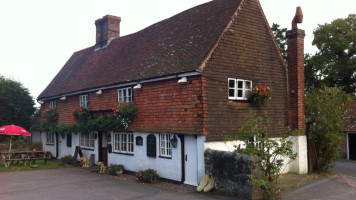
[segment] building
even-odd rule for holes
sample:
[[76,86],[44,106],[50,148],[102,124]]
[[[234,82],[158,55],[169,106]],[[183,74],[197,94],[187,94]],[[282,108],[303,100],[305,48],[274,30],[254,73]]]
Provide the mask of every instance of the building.
[[[258,0],[215,0],[187,10],[130,35],[120,36],[120,24],[121,18],[109,15],[95,21],[96,29],[96,44],[85,49],[75,52],[38,98],[42,110],[55,108],[58,112],[58,124],[76,124],[73,112],[78,107],[89,107],[93,116],[108,113],[117,102],[135,102],[138,111],[136,116],[127,129],[95,130],[88,133],[74,133],[67,135],[56,133],[43,132],[41,136],[45,150],[50,150],[59,158],[69,154],[73,156],[76,145],[81,147],[86,158],[95,155],[95,161],[103,161],[107,164],[123,164],[126,170],[135,172],[149,168],[156,169],[161,177],[194,185],[204,177],[204,150],[208,148],[220,150],[233,150],[231,142],[225,143],[226,135],[239,135],[239,129],[253,110],[263,113],[267,111],[273,120],[269,128],[268,137],[279,138],[284,132],[284,126],[279,123],[281,121],[295,129],[304,131],[304,54],[303,49],[304,31],[294,26],[288,33],[288,44],[289,48],[288,67],[282,57],[280,51]],[[305,135],[291,137],[295,142],[295,149],[299,154],[298,159],[288,166],[285,172],[307,173],[306,139]],[[268,106],[255,108],[248,99],[250,88],[260,84],[272,89],[272,99]],[[178,144],[174,148],[171,142],[176,139]]]

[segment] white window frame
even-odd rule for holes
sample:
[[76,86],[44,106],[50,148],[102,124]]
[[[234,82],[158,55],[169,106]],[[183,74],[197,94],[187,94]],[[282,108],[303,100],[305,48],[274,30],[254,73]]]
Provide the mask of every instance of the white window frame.
[[[240,79],[228,78],[228,99],[231,100],[248,100],[252,86],[252,80],[244,80]],[[230,87],[230,81],[234,81],[234,86],[232,87]],[[230,96],[230,90],[232,90],[234,91],[234,95],[232,96]],[[239,83],[242,83],[242,87],[239,87]],[[241,91],[241,95],[239,95],[239,91]]]
[[79,98],[79,104],[81,108],[88,108],[89,106],[89,98],[88,94],[84,94],[86,95],[80,95]]
[[54,133],[47,132],[46,137],[46,144],[49,145],[54,145]]
[[55,99],[54,101],[50,101],[50,106],[49,104],[50,109],[56,109],[57,107]]
[[118,132],[114,132],[114,137],[113,144],[114,142],[113,148],[113,152],[118,153],[129,154],[133,154],[134,152],[134,134],[132,133],[126,133]]
[[95,134],[94,132],[90,132],[88,133],[80,133],[80,146],[81,148],[90,149],[94,149],[95,145]]
[[160,157],[171,158],[172,156],[172,148],[170,138],[171,140],[171,134],[159,134],[160,153]]
[[124,101],[127,102],[133,102],[133,97],[132,88],[130,87],[126,87],[128,88],[122,88],[117,90],[118,96],[118,102],[120,103]]

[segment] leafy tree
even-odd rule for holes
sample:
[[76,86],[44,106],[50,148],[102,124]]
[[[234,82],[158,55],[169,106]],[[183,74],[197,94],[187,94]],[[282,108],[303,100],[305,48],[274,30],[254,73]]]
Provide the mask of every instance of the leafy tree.
[[[251,117],[246,121],[248,122],[241,127],[241,135],[237,139],[242,141],[244,143],[241,145],[235,146],[237,151],[243,153],[253,156],[259,159],[261,168],[262,175],[260,179],[252,180],[252,184],[260,188],[265,199],[272,199],[275,194],[278,190],[278,187],[276,185],[276,181],[281,171],[283,166],[286,159],[294,160],[298,154],[293,152],[293,143],[289,140],[287,135],[282,136],[282,138],[278,139],[274,139],[268,138],[267,126],[271,121],[266,112],[264,116],[258,116],[256,112],[252,112]],[[285,131],[290,131],[287,127]]]
[[271,28],[275,37],[279,47],[282,55],[285,61],[287,61],[287,45],[286,34],[287,28],[283,28],[281,29],[279,24],[273,23]]
[[26,129],[30,129],[32,116],[36,110],[34,106],[34,102],[28,90],[22,86],[22,84],[13,80],[0,76],[0,126],[12,124],[18,125],[23,127]]
[[324,85],[329,87],[342,86],[344,91],[348,93],[355,94],[356,88],[356,14],[350,14],[346,19],[336,19],[329,24],[319,25],[317,29],[314,32],[314,38],[313,43],[319,50],[314,56],[309,55],[306,60],[305,70],[306,72],[306,85],[310,91],[314,88],[319,88]]
[[331,168],[335,160],[339,158],[338,149],[344,135],[343,131],[345,122],[343,117],[348,108],[349,105],[352,101],[352,96],[343,91],[339,88],[331,88],[325,87],[321,89],[317,88],[307,94],[305,101],[306,108],[305,111],[306,118],[311,122],[309,133],[313,139],[315,146],[317,170],[324,172]]

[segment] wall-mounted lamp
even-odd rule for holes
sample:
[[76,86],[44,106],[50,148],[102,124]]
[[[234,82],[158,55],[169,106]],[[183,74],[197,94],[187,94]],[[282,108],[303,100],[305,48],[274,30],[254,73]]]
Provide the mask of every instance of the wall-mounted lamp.
[[182,78],[178,80],[178,83],[186,83],[187,82],[187,78],[186,77],[182,77]]
[[140,89],[141,88],[141,84],[137,84],[136,87],[135,85],[133,89]]
[[59,99],[61,100],[66,100],[66,96],[64,96]]
[[98,90],[96,93],[97,95],[101,95],[102,94],[102,90]]
[[174,149],[175,148],[177,147],[177,143],[178,141],[176,136],[175,135],[170,139],[171,145]]
[[45,101],[37,101],[38,103],[42,105],[44,102]]

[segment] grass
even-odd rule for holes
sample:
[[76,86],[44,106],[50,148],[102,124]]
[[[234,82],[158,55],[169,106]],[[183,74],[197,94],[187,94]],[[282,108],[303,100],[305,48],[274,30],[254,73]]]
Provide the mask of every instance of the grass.
[[53,169],[57,168],[70,167],[69,165],[60,166],[58,162],[54,160],[50,160],[48,161],[48,165],[46,165],[44,160],[37,160],[34,165],[38,165],[38,168],[31,168],[29,165],[25,166],[24,166],[23,162],[19,162],[17,165],[16,162],[15,162],[7,168],[4,166],[4,162],[1,162],[0,160],[0,172],[20,171],[22,171],[38,170],[47,169]]

